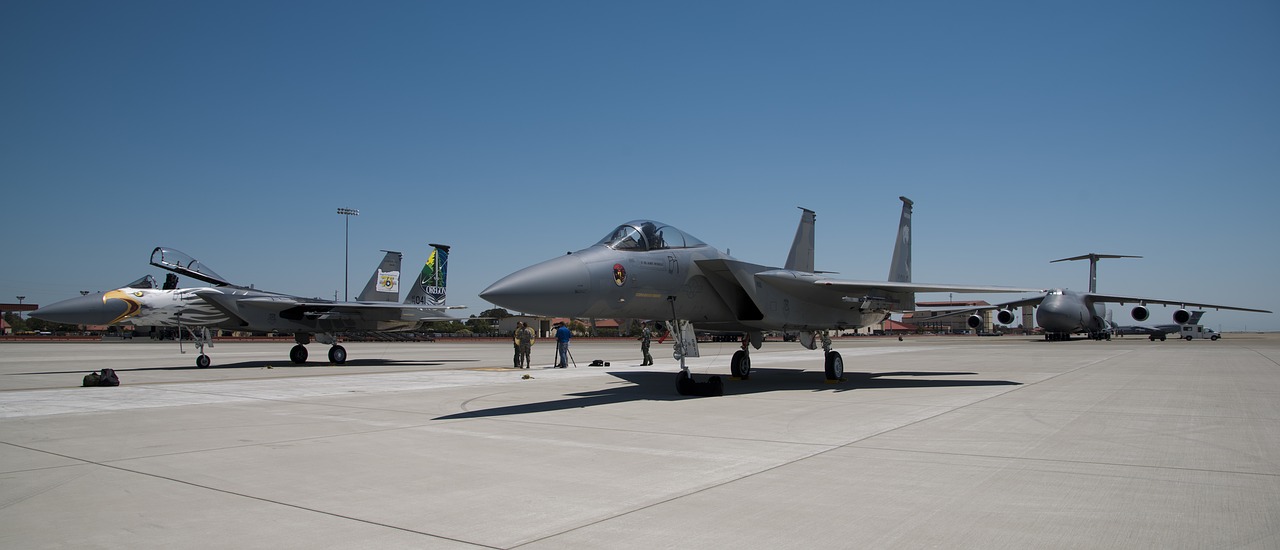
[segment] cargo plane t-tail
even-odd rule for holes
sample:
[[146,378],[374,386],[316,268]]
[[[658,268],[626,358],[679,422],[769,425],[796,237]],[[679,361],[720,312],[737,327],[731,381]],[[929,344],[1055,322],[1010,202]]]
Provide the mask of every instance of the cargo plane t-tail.
[[426,322],[459,320],[447,314],[447,310],[465,308],[445,305],[449,246],[432,244],[432,251],[403,303],[399,304],[401,253],[388,251],[355,302],[344,302],[294,296],[235,285],[184,253],[169,248],[157,247],[152,252],[151,265],[207,283],[212,286],[180,289],[169,283],[159,290],[148,284],[135,284],[104,293],[71,298],[39,309],[31,316],[58,323],[101,325],[128,322],[138,326],[174,327],[189,332],[194,338],[200,351],[195,364],[203,369],[212,362],[204,352],[205,345],[212,346],[208,329],[293,333],[296,343],[288,355],[295,364],[304,364],[308,357],[306,345],[313,339],[331,346],[328,352],[329,362],[343,364],[347,357],[345,348],[336,342],[339,334],[414,330]]
[[[830,330],[854,329],[880,322],[896,311],[914,310],[917,292],[1042,292],[1044,288],[1029,288],[913,283],[911,272],[911,221],[914,202],[902,196],[902,211],[887,281],[840,280],[815,270],[814,239],[815,212],[804,208],[785,267],[770,267],[739,261],[673,226],[651,220],[636,220],[619,225],[593,246],[519,270],[490,285],[479,296],[499,306],[527,313],[563,317],[670,319],[683,335],[686,321],[702,330],[743,332],[743,348],[734,354],[730,366],[732,376],[746,379],[750,373],[749,345],[760,348],[764,331],[776,330],[800,333],[799,343],[812,350],[822,345],[826,379],[839,381],[843,376],[843,361],[839,353],[831,349]],[[677,354],[683,364],[676,385],[680,394],[719,394],[723,389],[718,375],[701,384],[696,384],[682,358],[694,355],[684,342],[688,338],[677,338]]]

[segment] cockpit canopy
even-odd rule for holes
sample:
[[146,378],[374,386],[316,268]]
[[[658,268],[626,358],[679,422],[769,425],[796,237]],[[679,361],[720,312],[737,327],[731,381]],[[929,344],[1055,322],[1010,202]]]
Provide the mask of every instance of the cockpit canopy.
[[634,220],[619,226],[595,244],[603,244],[615,250],[636,251],[702,247],[707,245],[696,238],[672,226],[652,220]]
[[190,256],[180,251],[162,247],[158,247],[153,250],[150,261],[151,265],[215,285],[220,286],[231,285],[226,280]]

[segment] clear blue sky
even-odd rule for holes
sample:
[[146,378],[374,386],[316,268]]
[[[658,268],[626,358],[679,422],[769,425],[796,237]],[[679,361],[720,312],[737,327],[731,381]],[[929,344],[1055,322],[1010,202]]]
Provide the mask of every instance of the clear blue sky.
[[[1273,1],[1029,2],[312,2],[12,1],[0,3],[0,193],[4,210],[0,298],[46,304],[85,291],[108,290],[151,272],[147,256],[157,244],[184,250],[232,280],[272,290],[331,298],[343,285],[343,220],[336,207],[359,208],[350,225],[352,296],[387,249],[405,251],[407,271],[424,262],[428,241],[452,244],[449,300],[476,314],[490,306],[476,296],[485,286],[520,267],[591,244],[620,222],[647,217],[673,224],[745,261],[781,265],[803,206],[818,211],[818,267],[855,280],[885,278],[901,194],[916,200],[914,270],[918,282],[1087,287],[1087,264],[1048,261],[1089,252],[1145,255],[1100,265],[1100,291],[1280,309],[1280,217],[1280,4]],[[1211,312],[1205,324],[1229,330],[1280,330],[1280,315]]]

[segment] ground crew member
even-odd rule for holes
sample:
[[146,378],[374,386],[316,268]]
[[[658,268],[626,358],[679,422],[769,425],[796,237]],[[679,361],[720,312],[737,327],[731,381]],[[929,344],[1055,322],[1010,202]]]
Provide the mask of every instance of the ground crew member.
[[643,361],[641,366],[648,366],[653,365],[653,359],[650,353],[650,349],[651,331],[647,322],[642,324],[641,334],[638,339],[641,341],[641,350],[643,357]]
[[531,368],[531,347],[535,336],[532,328],[526,322],[520,322],[515,335],[518,347],[517,354],[517,368]]
[[563,323],[557,323],[557,328],[555,332],[557,343],[557,348],[558,362],[555,368],[567,368],[568,364],[568,353],[569,343],[571,336],[571,330]]

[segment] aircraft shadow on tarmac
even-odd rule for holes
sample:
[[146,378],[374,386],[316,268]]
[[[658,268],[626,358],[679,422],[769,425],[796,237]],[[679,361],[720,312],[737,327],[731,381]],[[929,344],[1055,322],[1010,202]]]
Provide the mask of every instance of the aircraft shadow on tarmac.
[[[780,369],[754,368],[749,380],[732,380],[723,375],[725,396],[784,391],[803,391],[807,392],[828,391],[839,392],[870,389],[1005,386],[1022,385],[1017,382],[1001,380],[938,380],[931,377],[976,375],[971,372],[896,372],[868,373],[846,372],[844,381],[829,384],[814,378],[813,373],[797,369]],[[609,374],[630,383],[596,391],[568,394],[563,399],[469,411],[438,417],[433,420],[444,420],[506,416],[563,410],[644,400],[655,401],[672,401],[703,398],[696,396],[681,396],[675,392],[675,373],[669,372],[614,371]],[[700,381],[705,380],[705,376],[697,376]]]
[[[299,365],[288,361],[251,361],[223,364],[217,364],[202,368],[193,365],[126,368],[115,368],[116,373],[159,371],[214,371],[222,369],[289,369],[293,370],[306,369],[327,369],[335,367],[420,367],[443,366],[450,363],[471,363],[479,361],[470,359],[456,360],[434,360],[428,361],[373,359],[349,359],[342,366],[328,363],[314,362]],[[14,373],[11,375],[86,374],[100,370],[91,368],[86,370],[78,370]]]

